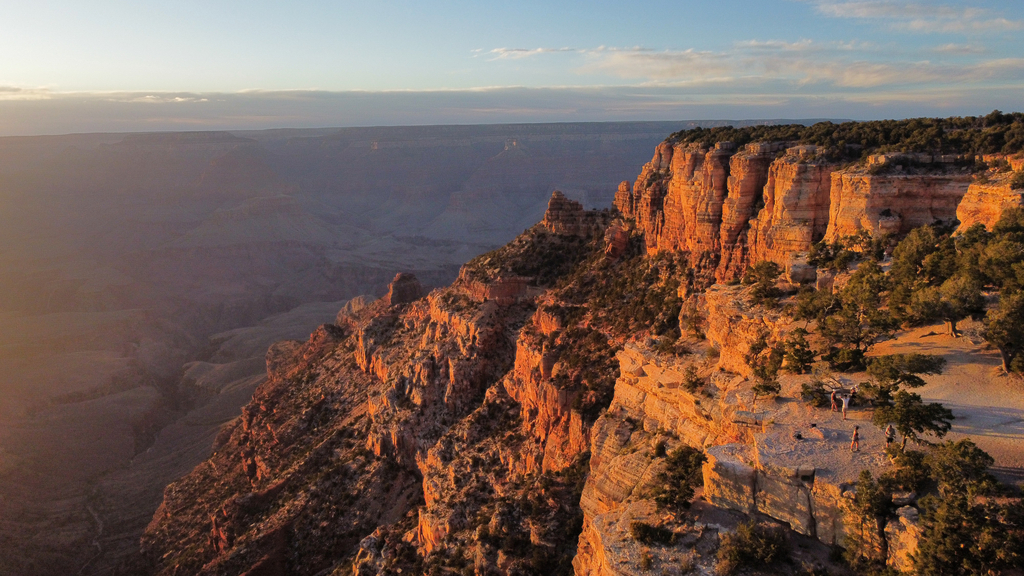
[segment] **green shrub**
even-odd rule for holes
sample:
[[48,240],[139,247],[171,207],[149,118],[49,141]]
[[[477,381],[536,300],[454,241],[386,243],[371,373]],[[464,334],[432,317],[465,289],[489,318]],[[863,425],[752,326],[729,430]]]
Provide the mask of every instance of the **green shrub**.
[[815,353],[811,348],[806,339],[807,331],[801,328],[796,328],[786,340],[784,344],[784,369],[790,373],[799,374],[803,374],[809,371],[814,360]]
[[649,571],[653,566],[653,559],[648,551],[643,551],[641,555],[639,566],[642,571]]
[[824,382],[815,379],[809,382],[806,382],[801,385],[801,398],[808,405],[819,408],[826,408],[830,407],[831,403],[830,397],[831,393],[831,389],[826,387]]
[[638,521],[633,521],[630,525],[630,534],[633,539],[644,544],[651,545],[670,545],[674,543],[676,539],[676,534],[672,531],[662,527],[657,527]]
[[700,377],[697,369],[694,364],[690,364],[684,369],[682,386],[686,391],[692,394],[702,390],[706,384],[706,380]]
[[733,574],[741,568],[758,568],[762,570],[787,558],[790,550],[784,531],[780,527],[758,524],[751,520],[738,525],[736,532],[723,534],[717,554],[719,573],[725,575]]
[[681,512],[689,509],[695,492],[695,488],[703,485],[702,465],[707,459],[703,451],[690,446],[684,445],[670,453],[666,460],[666,469],[658,476],[653,494],[656,503],[660,506],[676,512]]
[[772,308],[778,306],[778,300],[782,293],[775,285],[782,272],[779,265],[771,261],[761,261],[746,269],[742,279],[743,284],[752,286],[750,293],[750,303],[754,305],[761,305]]
[[1017,171],[1011,179],[1010,184],[1011,189],[1017,190],[1018,189],[1024,189],[1024,170],[1020,170],[1022,171]]

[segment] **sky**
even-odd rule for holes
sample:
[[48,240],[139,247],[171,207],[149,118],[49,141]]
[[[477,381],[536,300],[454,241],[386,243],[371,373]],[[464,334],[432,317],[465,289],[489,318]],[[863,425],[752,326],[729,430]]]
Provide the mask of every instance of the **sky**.
[[84,132],[517,122],[831,117],[861,119],[961,115],[1024,110],[1024,12],[1019,0],[752,0],[611,2],[537,1],[497,2],[469,1],[187,0],[4,0],[0,5],[0,136]]

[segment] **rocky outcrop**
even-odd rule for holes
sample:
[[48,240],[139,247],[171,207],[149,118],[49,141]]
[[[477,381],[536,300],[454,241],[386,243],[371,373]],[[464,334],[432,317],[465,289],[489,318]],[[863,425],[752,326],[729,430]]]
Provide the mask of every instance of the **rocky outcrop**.
[[778,312],[750,305],[746,291],[743,287],[737,286],[714,285],[698,296],[706,315],[706,337],[718,352],[717,368],[746,377],[752,375],[752,370],[745,361],[751,346],[763,333],[768,337],[769,342],[781,342],[791,329],[791,322]]
[[[703,500],[714,506],[746,514],[760,513],[787,525],[794,531],[828,545],[843,544],[848,518],[845,502],[852,496],[851,487],[862,468],[876,470],[885,464],[880,454],[856,459],[845,447],[850,427],[832,413],[821,411],[812,426],[803,407],[764,399],[754,405],[749,380],[715,370],[715,357],[697,349],[689,357],[661,356],[641,346],[629,343],[618,355],[621,373],[615,387],[615,397],[609,410],[595,423],[591,435],[591,470],[580,502],[586,518],[575,563],[577,574],[626,574],[618,560],[630,556],[616,538],[623,515],[635,516],[651,499],[667,461],[656,455],[658,443],[668,452],[681,443],[704,448],[708,459],[704,467]],[[682,386],[687,365],[693,365],[706,382],[699,390],[688,389]],[[881,442],[879,431],[864,431],[865,442]],[[664,510],[658,515],[646,515],[654,524],[664,523]]]
[[750,220],[758,212],[757,208],[762,204],[770,166],[774,157],[771,153],[776,146],[769,144],[750,144],[731,158],[728,182],[728,194],[723,204],[720,231],[721,260],[716,271],[716,279],[721,282],[741,277],[748,263],[747,243]]
[[[709,280],[726,281],[740,277],[752,257],[772,257],[784,265],[794,249],[805,250],[823,234],[827,218],[827,183],[824,192],[820,189],[832,166],[824,162],[814,164],[814,169],[803,168],[814,151],[800,146],[778,161],[776,156],[787,147],[784,143],[751,143],[738,152],[731,143],[723,142],[708,150],[696,144],[660,145],[652,161],[646,165],[631,190],[621,185],[616,195],[616,207],[626,216],[634,219],[645,235],[649,252],[680,251],[689,253],[691,264]],[[780,233],[772,233],[774,223],[780,226]]]
[[694,145],[682,146],[673,161],[665,212],[666,228],[655,244],[660,250],[685,251],[691,253],[691,262],[696,263],[707,256],[716,254],[720,247],[720,226],[722,219],[723,205],[728,192],[727,184],[730,170],[729,161],[734,149],[727,143],[722,143],[713,149],[706,150]]
[[903,506],[896,510],[896,518],[889,521],[886,526],[885,533],[888,544],[888,554],[887,565],[902,572],[912,573],[914,569],[912,555],[917,552],[918,544],[923,531],[919,522],[919,513],[917,509],[911,506]]
[[596,231],[601,227],[594,213],[585,211],[581,203],[567,198],[560,190],[555,190],[550,198],[547,209],[541,224],[551,232],[555,234],[570,236],[586,236]]
[[424,295],[423,289],[419,281],[415,275],[407,273],[398,273],[389,285],[387,294],[382,299],[386,305],[391,306],[413,302]]
[[976,224],[981,224],[990,230],[999,219],[1003,211],[1007,209],[1024,207],[1024,189],[1013,190],[1009,181],[1011,175],[1006,175],[994,180],[985,183],[977,182],[971,184],[956,211],[956,216],[960,223],[957,231],[961,233]]

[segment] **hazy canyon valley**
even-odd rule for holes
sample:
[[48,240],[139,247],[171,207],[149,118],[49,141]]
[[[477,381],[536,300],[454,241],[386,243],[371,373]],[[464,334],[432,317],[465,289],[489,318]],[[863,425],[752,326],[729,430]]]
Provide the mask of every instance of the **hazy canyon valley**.
[[205,458],[221,425],[235,417],[265,373],[265,351],[272,341],[307,337],[316,325],[332,321],[345,301],[362,293],[380,297],[397,271],[414,272],[427,287],[448,284],[466,260],[507,241],[542,218],[551,190],[558,188],[590,207],[609,207],[618,181],[633,177],[665,134],[681,127],[681,123],[626,123],[298,130],[218,133],[104,134],[0,139],[0,446],[0,571],[7,573],[102,573],[137,546],[138,538],[160,500],[163,487]]

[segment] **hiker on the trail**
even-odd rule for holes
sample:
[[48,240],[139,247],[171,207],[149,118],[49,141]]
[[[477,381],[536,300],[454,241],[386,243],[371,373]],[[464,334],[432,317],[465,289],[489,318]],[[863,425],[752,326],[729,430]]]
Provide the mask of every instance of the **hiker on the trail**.
[[855,452],[859,452],[859,426],[855,426],[854,429],[851,444],[851,451]]
[[831,393],[830,397],[831,401],[831,410],[832,412],[836,412],[838,410],[837,405],[836,398],[837,400],[837,390],[833,390]]
[[896,435],[896,431],[891,423],[886,426],[884,433],[886,441],[886,449],[895,441]]
[[847,420],[847,411],[848,407],[851,397],[848,395],[844,395],[841,397],[842,403],[842,412],[843,420]]

